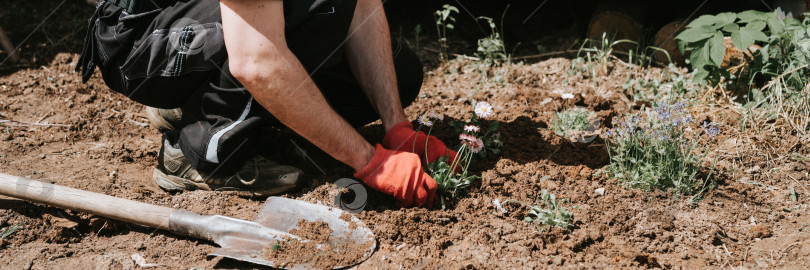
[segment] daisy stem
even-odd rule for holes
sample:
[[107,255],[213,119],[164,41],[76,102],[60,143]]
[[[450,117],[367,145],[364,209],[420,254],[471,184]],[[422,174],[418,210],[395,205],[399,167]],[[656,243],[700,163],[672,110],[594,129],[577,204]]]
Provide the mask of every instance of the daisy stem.
[[422,125],[420,124],[415,131],[415,134],[413,138],[412,149],[412,151],[410,152],[415,152],[416,140],[416,138],[422,127]]
[[[425,157],[425,164],[427,164],[429,159],[428,156],[428,146],[430,139],[430,135],[432,131],[433,126],[430,126],[430,127],[427,134],[427,138],[425,144],[425,149],[424,153]],[[415,143],[415,140],[414,141]]]

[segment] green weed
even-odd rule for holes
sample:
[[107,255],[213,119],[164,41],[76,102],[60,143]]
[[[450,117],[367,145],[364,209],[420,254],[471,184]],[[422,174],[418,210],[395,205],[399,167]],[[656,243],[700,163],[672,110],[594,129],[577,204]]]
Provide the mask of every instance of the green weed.
[[284,248],[278,241],[274,241],[271,245],[271,250],[275,251],[284,250]]
[[572,108],[561,112],[555,113],[555,117],[551,124],[551,130],[555,132],[558,135],[564,137],[568,137],[577,132],[585,131],[590,125],[590,121],[589,119],[594,113],[584,108]]
[[447,4],[445,4],[441,10],[437,10],[434,14],[435,22],[440,45],[440,60],[445,61],[447,60],[447,30],[453,30],[455,26],[454,24],[456,20],[453,14],[458,14],[459,10],[454,6]]
[[478,40],[478,46],[476,55],[480,60],[483,66],[487,67],[491,67],[497,64],[507,62],[508,56],[506,52],[505,45],[503,38],[492,18],[486,17],[479,17],[479,19],[487,22],[491,30],[490,36]]
[[[505,203],[510,202],[516,202],[528,207],[530,208],[524,220],[526,222],[536,226],[541,225],[551,227],[557,227],[565,229],[570,229],[573,225],[573,213],[569,211],[568,207],[563,206],[564,200],[558,203],[554,194],[544,189],[541,192],[541,198],[533,206],[520,201],[512,200],[505,201]],[[543,207],[540,206],[540,201],[542,201]]]
[[16,224],[12,226],[11,226],[0,232],[0,240],[2,240],[14,233],[20,229],[25,225],[25,222],[20,222]]

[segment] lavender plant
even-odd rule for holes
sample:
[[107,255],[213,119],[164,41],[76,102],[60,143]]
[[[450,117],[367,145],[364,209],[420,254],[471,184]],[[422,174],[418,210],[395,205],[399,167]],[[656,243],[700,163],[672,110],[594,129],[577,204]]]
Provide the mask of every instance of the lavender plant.
[[[655,189],[667,190],[680,195],[694,195],[700,193],[709,186],[709,181],[698,177],[702,162],[708,154],[708,149],[693,132],[697,126],[683,103],[676,104],[659,104],[654,109],[628,116],[616,127],[608,132],[606,141],[611,161],[606,170],[611,176],[615,177],[624,185],[631,188],[637,188],[647,191]],[[711,138],[719,133],[719,129],[712,124],[704,123],[703,127],[705,138]]]

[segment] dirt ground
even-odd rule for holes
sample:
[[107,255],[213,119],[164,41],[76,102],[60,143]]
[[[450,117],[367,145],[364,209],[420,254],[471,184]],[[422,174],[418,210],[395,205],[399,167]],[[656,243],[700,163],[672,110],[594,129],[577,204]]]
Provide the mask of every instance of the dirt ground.
[[[788,268],[793,269],[810,268],[809,161],[792,157],[810,155],[808,143],[792,136],[762,131],[740,131],[737,113],[727,108],[703,108],[692,111],[698,119],[710,119],[724,128],[713,148],[718,151],[718,188],[707,192],[697,205],[663,192],[645,193],[624,188],[600,172],[609,161],[602,138],[586,143],[573,143],[547,129],[556,112],[575,105],[594,110],[603,125],[622,114],[640,108],[623,94],[624,73],[607,74],[598,88],[589,79],[565,77],[571,60],[558,57],[529,65],[515,66],[504,85],[489,83],[479,84],[479,75],[463,60],[428,69],[421,97],[405,111],[411,119],[431,109],[456,119],[468,117],[471,99],[486,100],[494,106],[505,146],[503,155],[479,161],[472,169],[483,177],[446,210],[399,209],[390,198],[372,192],[365,210],[357,215],[377,235],[379,250],[359,269],[424,268],[474,269],[503,268]],[[232,194],[197,191],[168,195],[151,180],[161,137],[149,124],[143,107],[107,90],[98,74],[86,85],[73,70],[78,55],[70,53],[51,53],[44,64],[6,70],[0,78],[0,120],[11,120],[0,123],[0,172],[154,204],[251,220],[264,203],[260,198],[244,198]],[[239,269],[257,266],[221,258],[205,257],[218,247],[209,242],[0,196],[0,231],[21,223],[21,228],[0,242],[0,264],[5,269],[138,269],[132,257],[136,253],[161,269]],[[505,204],[506,215],[497,210],[493,201],[519,200],[533,203],[545,188],[574,207],[574,227],[570,232],[559,229],[543,230],[522,221],[526,208],[515,204]],[[331,206],[337,189],[333,181],[351,175],[351,168],[325,161],[326,175],[308,172],[305,189],[285,196]],[[384,133],[378,124],[361,128],[361,133],[372,141],[379,141]],[[440,122],[437,135],[448,143],[455,139],[449,126]],[[796,202],[787,197],[792,186],[798,196]],[[562,99],[560,93],[574,93],[574,100]],[[604,196],[594,192],[604,187]]]
[[[733,118],[721,119],[727,127],[719,140],[723,175],[718,189],[709,191],[696,207],[662,192],[648,193],[622,188],[612,179],[593,175],[609,162],[602,139],[585,144],[572,143],[546,129],[555,111],[577,104],[596,111],[604,123],[635,106],[622,99],[619,84],[605,86],[611,96],[598,96],[589,82],[560,83],[571,60],[559,58],[515,69],[509,85],[486,84],[472,97],[491,102],[496,110],[495,119],[500,122],[505,149],[502,157],[486,159],[474,167],[484,178],[447,210],[398,209],[390,199],[375,193],[359,217],[374,231],[380,242],[379,250],[359,268],[430,267],[464,268],[521,267],[586,267],[692,268],[705,266],[788,267],[808,267],[810,219],[807,212],[808,162],[784,158],[796,152],[807,156],[809,147],[795,138],[763,134],[752,135],[735,132]],[[150,180],[161,136],[149,125],[142,107],[106,90],[98,76],[85,86],[72,70],[77,55],[59,54],[51,64],[38,69],[25,69],[0,78],[0,113],[5,121],[0,136],[0,163],[5,173],[154,204],[250,219],[261,208],[262,200],[209,192],[164,193]],[[4,228],[23,222],[24,226],[1,243],[0,263],[14,269],[78,268],[134,268],[131,254],[140,254],[149,262],[172,268],[241,268],[253,266],[223,259],[206,259],[205,254],[216,249],[213,244],[73,212],[3,197],[0,201],[0,224]],[[454,62],[428,74],[421,99],[406,110],[411,119],[432,108],[453,118],[467,117],[471,93],[476,89],[478,74],[464,68],[464,62]],[[524,209],[515,204],[507,204],[505,216],[496,210],[493,201],[517,200],[533,202],[543,188],[571,201],[576,227],[570,232],[557,229],[542,231],[522,221]],[[327,166],[327,176],[309,175],[310,182],[302,191],[288,196],[316,203],[332,204],[335,186],[329,183],[352,173],[346,166]],[[383,131],[377,124],[361,129],[370,140],[379,140]],[[787,199],[787,191],[793,185],[798,195],[798,203]],[[575,100],[562,100],[558,90],[576,94]],[[594,192],[596,188],[606,188],[603,197]],[[449,126],[436,127],[450,132]]]

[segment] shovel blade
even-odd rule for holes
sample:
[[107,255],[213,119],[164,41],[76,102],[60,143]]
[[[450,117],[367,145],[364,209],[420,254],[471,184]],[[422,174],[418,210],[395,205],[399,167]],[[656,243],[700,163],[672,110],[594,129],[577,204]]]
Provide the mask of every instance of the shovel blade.
[[[371,256],[377,247],[376,239],[370,229],[366,227],[364,223],[355,217],[339,209],[322,205],[313,204],[291,199],[276,197],[270,197],[253,222],[270,229],[284,233],[288,233],[297,227],[299,221],[304,220],[308,222],[322,221],[329,225],[331,232],[326,244],[332,247],[369,247],[360,258],[356,259],[353,263],[345,265],[334,265],[333,269],[345,268],[361,263]],[[247,239],[242,236],[225,236],[221,242],[222,248],[209,255],[216,256],[221,256],[234,259],[273,267],[277,264],[262,257],[263,250],[273,242],[266,239]],[[292,269],[311,269],[309,262],[296,265],[287,266]]]

